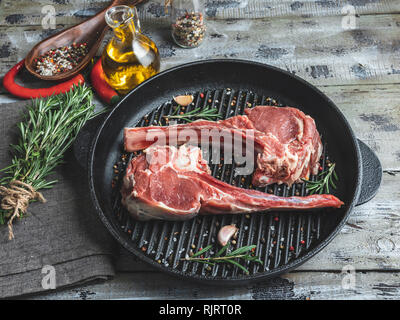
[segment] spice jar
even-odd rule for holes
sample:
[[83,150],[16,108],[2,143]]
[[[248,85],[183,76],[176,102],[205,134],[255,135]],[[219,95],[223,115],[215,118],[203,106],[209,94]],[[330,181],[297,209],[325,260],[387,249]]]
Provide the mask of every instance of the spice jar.
[[193,48],[199,46],[204,39],[206,30],[204,15],[205,8],[203,0],[171,0],[171,25],[172,37],[178,45],[184,48]]

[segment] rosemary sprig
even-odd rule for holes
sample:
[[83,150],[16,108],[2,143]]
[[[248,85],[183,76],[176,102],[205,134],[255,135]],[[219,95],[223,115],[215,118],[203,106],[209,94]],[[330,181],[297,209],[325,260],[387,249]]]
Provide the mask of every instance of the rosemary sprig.
[[321,194],[326,193],[327,195],[330,191],[329,187],[336,189],[336,186],[335,181],[338,181],[338,177],[335,171],[335,163],[332,163],[330,167],[326,170],[318,175],[317,177],[320,178],[315,181],[308,180],[302,179],[307,183],[306,187],[310,195],[317,193]]
[[[8,167],[1,169],[0,172],[4,175],[0,180],[0,185],[6,185],[14,180],[18,180],[28,184],[36,190],[51,188],[58,180],[47,180],[48,176],[54,173],[54,169],[63,162],[63,156],[66,150],[71,146],[80,130],[87,120],[94,118],[98,113],[94,112],[95,107],[92,103],[92,90],[84,85],[79,85],[67,93],[51,96],[45,99],[35,99],[29,104],[25,113],[23,121],[18,124],[19,134],[19,139],[17,144],[10,145],[13,156],[11,163]],[[10,212],[1,208],[0,213],[0,224],[4,224],[10,216]]]
[[195,108],[195,109],[180,115],[177,115],[177,114],[179,107],[177,107],[171,115],[164,116],[164,118],[173,119],[182,119],[188,122],[192,122],[194,120],[190,120],[193,118],[209,120],[211,121],[216,119],[223,118],[221,114],[218,111],[218,109],[214,108],[207,107],[203,109],[201,107]]
[[198,262],[209,265],[214,265],[217,263],[221,263],[226,262],[232,264],[236,266],[242,270],[248,275],[249,271],[244,265],[233,259],[242,259],[246,261],[253,261],[258,263],[263,264],[263,263],[258,256],[251,255],[251,251],[253,251],[256,247],[256,245],[243,246],[231,252],[229,252],[222,256],[223,253],[228,251],[227,250],[230,245],[229,241],[225,246],[220,249],[215,256],[203,257],[201,256],[211,249],[214,245],[210,245],[197,252],[190,257],[188,257],[181,259],[187,261]]

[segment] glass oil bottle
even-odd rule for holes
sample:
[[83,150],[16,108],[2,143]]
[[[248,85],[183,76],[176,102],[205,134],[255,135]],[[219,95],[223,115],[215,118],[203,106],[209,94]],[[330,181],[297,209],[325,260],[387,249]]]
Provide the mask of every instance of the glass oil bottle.
[[110,8],[106,13],[105,18],[108,25],[113,28],[114,35],[105,47],[102,54],[102,65],[106,81],[120,94],[125,94],[145,80],[158,73],[160,69],[160,57],[159,52],[154,42],[146,36],[141,33],[139,20],[137,11],[135,7],[131,8],[127,6],[122,5]]

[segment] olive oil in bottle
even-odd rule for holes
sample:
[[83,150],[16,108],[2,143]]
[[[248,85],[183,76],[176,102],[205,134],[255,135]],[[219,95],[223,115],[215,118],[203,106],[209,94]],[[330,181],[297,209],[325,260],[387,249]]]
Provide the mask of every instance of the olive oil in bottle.
[[158,73],[160,69],[160,58],[158,50],[154,42],[141,33],[138,16],[135,6],[132,10],[129,6],[116,6],[109,9],[106,14],[106,22],[113,28],[114,36],[105,47],[102,54],[102,65],[104,72],[106,81],[116,90],[121,94],[125,94],[145,80]]

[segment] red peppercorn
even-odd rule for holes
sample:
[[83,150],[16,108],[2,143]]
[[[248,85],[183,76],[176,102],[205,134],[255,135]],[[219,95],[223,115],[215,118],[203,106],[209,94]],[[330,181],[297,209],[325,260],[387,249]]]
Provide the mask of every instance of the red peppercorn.
[[279,217],[275,217],[274,220],[275,221],[279,221]]
[[305,244],[305,241],[303,240],[300,241],[301,244]]
[[289,250],[292,251],[294,251],[294,247],[292,246],[290,246]]
[[204,93],[200,93],[200,97],[203,98],[204,98]]

